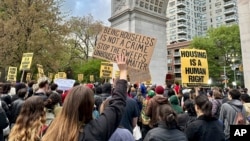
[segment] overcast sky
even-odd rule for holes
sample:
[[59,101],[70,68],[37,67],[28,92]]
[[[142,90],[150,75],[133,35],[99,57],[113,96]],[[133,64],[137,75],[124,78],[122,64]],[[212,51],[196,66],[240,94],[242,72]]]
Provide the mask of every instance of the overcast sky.
[[92,14],[93,15],[95,19],[100,20],[104,22],[104,24],[109,24],[108,18],[110,18],[111,14],[111,0],[65,0],[62,9],[63,12],[69,12],[69,15],[72,16],[84,16],[90,14]]

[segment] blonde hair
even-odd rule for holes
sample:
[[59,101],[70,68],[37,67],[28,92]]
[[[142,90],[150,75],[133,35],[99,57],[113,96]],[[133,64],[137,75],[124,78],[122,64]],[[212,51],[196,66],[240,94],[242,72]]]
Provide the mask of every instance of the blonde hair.
[[28,98],[23,105],[20,113],[13,128],[11,130],[8,141],[39,141],[41,137],[41,132],[42,128],[45,123],[46,119],[43,102],[43,100],[42,98],[37,96],[33,96],[33,97]]

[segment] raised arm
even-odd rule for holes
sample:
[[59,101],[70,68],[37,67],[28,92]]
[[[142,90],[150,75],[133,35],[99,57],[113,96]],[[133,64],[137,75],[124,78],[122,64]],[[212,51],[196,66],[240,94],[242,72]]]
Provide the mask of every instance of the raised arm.
[[120,70],[120,80],[117,81],[116,86],[113,92],[113,94],[108,107],[106,107],[104,111],[97,120],[92,120],[85,128],[85,140],[93,139],[94,138],[97,140],[108,140],[113,133],[119,125],[123,114],[125,109],[126,103],[126,99],[127,83],[126,78],[127,80],[127,69],[126,60],[125,56],[121,55],[120,55],[116,57],[117,63],[117,64]]

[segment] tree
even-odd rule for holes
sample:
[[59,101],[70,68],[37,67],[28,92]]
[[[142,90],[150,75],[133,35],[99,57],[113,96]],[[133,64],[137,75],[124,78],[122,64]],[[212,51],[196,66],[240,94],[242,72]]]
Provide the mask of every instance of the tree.
[[[192,42],[191,45],[192,48],[203,49],[207,51],[208,57],[209,73],[210,77],[215,78],[220,78],[220,75],[223,74],[223,66],[229,66],[232,62],[231,58],[232,54],[238,54],[239,58],[241,56],[240,35],[239,30],[239,26],[237,25],[234,25],[230,26],[223,26],[216,28],[210,28],[207,32],[206,36],[204,37],[195,37]],[[228,69],[226,70],[230,70],[232,69]],[[233,72],[228,72],[231,73]]]
[[22,58],[22,54],[28,52],[33,52],[34,54],[32,63],[33,71],[37,63],[43,65],[45,70],[54,71],[54,72],[61,68],[69,57],[65,45],[66,35],[68,34],[68,30],[66,26],[62,22],[63,15],[61,13],[59,9],[62,2],[59,0],[2,0],[0,3],[0,30],[2,31],[0,37],[0,44],[1,48],[0,55],[0,65],[6,67],[10,65],[15,66],[19,66]]
[[92,52],[94,47],[96,46],[97,38],[98,35],[102,28],[102,23],[103,22],[94,20],[93,16],[91,15],[86,15],[88,16],[80,17],[72,17],[67,23],[67,24],[71,31],[69,42],[71,46],[71,54],[72,52],[71,59],[69,60],[80,59],[88,61],[90,54],[90,52]]
[[90,82],[90,75],[94,75],[95,79],[95,81],[100,81],[100,76],[99,78],[100,73],[101,61],[103,60],[97,59],[89,59],[89,61],[82,64],[81,65],[77,64],[73,66],[75,70],[75,78],[77,81],[77,75],[83,73],[84,75],[84,82]]

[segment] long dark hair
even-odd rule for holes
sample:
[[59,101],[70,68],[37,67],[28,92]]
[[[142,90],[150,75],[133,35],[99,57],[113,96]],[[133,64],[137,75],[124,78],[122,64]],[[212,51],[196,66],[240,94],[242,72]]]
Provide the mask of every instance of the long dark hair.
[[205,117],[212,117],[212,104],[209,100],[207,96],[203,95],[200,95],[196,97],[195,100],[195,104],[200,108],[203,113]]
[[166,104],[162,104],[162,106],[161,104],[158,110],[160,118],[163,121],[165,121],[166,127],[169,129],[177,128],[177,115],[170,105]]
[[62,111],[59,114],[54,120],[51,124],[46,133],[42,139],[44,141],[78,141],[79,131],[82,125],[86,124],[93,119],[92,114],[92,113],[94,106],[94,96],[93,91],[89,88],[85,86],[80,85],[72,88],[67,96],[63,105]]

